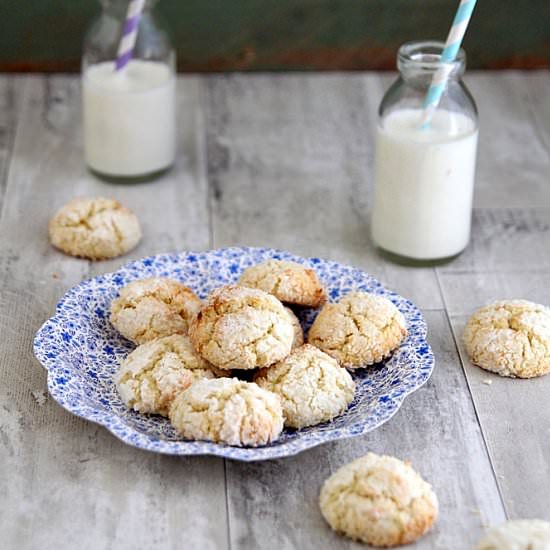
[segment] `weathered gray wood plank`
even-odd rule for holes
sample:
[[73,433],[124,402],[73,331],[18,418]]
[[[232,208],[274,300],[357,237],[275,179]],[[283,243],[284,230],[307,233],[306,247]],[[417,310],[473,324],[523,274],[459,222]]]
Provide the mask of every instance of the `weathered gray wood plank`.
[[[473,209],[471,241],[461,256],[451,263],[438,268],[438,271],[508,271],[542,270],[550,268],[550,208],[511,208],[509,209]],[[550,194],[550,184],[547,192]]]
[[550,156],[550,105],[548,99],[548,90],[550,86],[550,71],[539,71],[532,73],[526,81],[527,91],[532,118],[540,139],[544,143],[548,156]]
[[2,204],[6,186],[6,178],[14,140],[16,121],[16,117],[19,103],[18,96],[15,92],[16,84],[16,78],[3,75],[0,75],[0,212],[2,208]]
[[233,547],[246,549],[341,548],[362,548],[334,534],[324,522],[318,508],[318,494],[323,481],[339,467],[369,451],[389,454],[412,461],[413,465],[433,486],[440,501],[441,514],[436,529],[414,547],[421,549],[436,548],[470,548],[480,536],[484,525],[499,523],[504,520],[503,508],[461,367],[445,313],[432,311],[426,313],[430,329],[429,338],[438,362],[430,382],[407,399],[394,418],[377,430],[362,437],[323,446],[294,457],[271,462],[246,465],[233,462],[227,463],[229,511]]
[[550,157],[535,123],[539,111],[533,111],[527,84],[534,78],[530,74],[516,71],[494,73],[470,73],[467,78],[467,83],[478,105],[480,118],[480,134],[474,203],[476,207],[490,208],[529,207],[550,207],[550,200],[548,190],[550,167]]
[[209,245],[206,184],[202,147],[203,129],[199,79],[191,77],[180,80],[181,138],[185,151],[175,172],[155,184],[124,187],[100,183],[85,171],[81,155],[79,91],[78,79],[59,77],[47,79],[36,77],[23,80],[17,91],[23,102],[0,227],[0,462],[8,475],[0,477],[0,492],[10,504],[0,515],[3,548],[38,548],[179,548],[181,543],[198,548],[226,548],[227,534],[223,461],[209,458],[181,459],[145,453],[122,444],[104,429],[70,415],[45,396],[45,373],[32,356],[32,337],[42,322],[53,313],[55,303],[66,289],[91,274],[114,268],[128,258],[88,266],[88,262],[67,257],[49,247],[46,222],[56,208],[75,195],[105,194],[117,196],[138,212],[146,235],[135,256],[181,247],[204,248]]
[[212,187],[213,233],[215,246],[247,244],[283,248],[303,255],[327,257],[362,267],[389,286],[412,299],[422,308],[442,308],[439,289],[432,269],[409,269],[383,262],[370,241],[368,214],[372,192],[371,180],[376,112],[384,87],[378,75],[336,75],[295,75],[221,76],[209,79],[208,118],[208,154],[209,176]]
[[463,327],[469,315],[479,306],[498,299],[522,298],[550,305],[550,290],[548,284],[549,272],[525,272],[442,273],[440,278],[455,337],[459,345],[465,371],[492,460],[508,516],[514,518],[533,518],[550,519],[549,497],[550,491],[550,413],[548,406],[548,397],[550,390],[550,376],[528,380],[506,379],[473,366],[469,361],[462,346]]

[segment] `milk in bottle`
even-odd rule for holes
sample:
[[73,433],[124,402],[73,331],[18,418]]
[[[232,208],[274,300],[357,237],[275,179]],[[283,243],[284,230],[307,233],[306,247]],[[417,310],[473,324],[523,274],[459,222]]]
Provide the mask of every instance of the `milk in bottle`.
[[401,109],[392,112],[382,121],[377,133],[375,169],[375,195],[372,222],[372,235],[375,242],[382,248],[402,256],[423,260],[451,257],[461,252],[469,241],[475,163],[478,131],[472,120],[464,115],[443,110],[437,110],[428,129],[419,130],[423,111],[414,109]]
[[171,167],[175,161],[176,143],[175,53],[168,35],[153,15],[156,0],[144,0],[143,5],[127,0],[101,0],[102,10],[85,37],[82,64],[82,98],[84,155],[87,166],[96,174],[105,179],[126,182],[146,181],[153,179]]
[[462,252],[469,242],[478,134],[477,111],[471,96],[460,79],[465,67],[465,54],[461,49],[453,63],[445,91],[429,125],[422,128],[423,102],[433,75],[440,65],[439,61],[444,44],[439,42],[412,42],[401,47],[398,56],[399,78],[387,92],[380,107],[376,141],[374,180],[374,193],[371,221],[371,232],[374,243],[394,258],[405,263],[435,263],[452,258]]
[[87,165],[96,172],[113,176],[128,177],[158,172],[173,164],[175,155],[175,79],[169,67],[163,63],[138,59],[130,61],[124,71],[116,72],[112,61],[89,66],[83,76],[83,104],[85,157]]

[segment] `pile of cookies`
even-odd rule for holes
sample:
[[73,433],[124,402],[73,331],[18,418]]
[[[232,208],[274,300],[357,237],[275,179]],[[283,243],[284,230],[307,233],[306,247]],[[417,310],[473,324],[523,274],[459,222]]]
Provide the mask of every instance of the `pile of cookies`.
[[[256,446],[270,443],[279,437],[284,427],[299,429],[331,420],[345,411],[354,398],[355,384],[348,370],[364,367],[383,360],[401,343],[407,333],[404,317],[390,301],[382,297],[362,292],[349,293],[336,303],[326,303],[326,293],[315,271],[292,262],[270,260],[245,269],[236,285],[228,285],[215,289],[203,303],[192,290],[180,282],[162,277],[137,280],[122,288],[111,304],[111,324],[124,336],[139,345],[121,363],[115,375],[115,383],[122,400],[128,407],[141,413],[165,415],[185,439],[206,440],[238,446]],[[300,323],[291,307],[321,308],[309,332],[306,344]]]

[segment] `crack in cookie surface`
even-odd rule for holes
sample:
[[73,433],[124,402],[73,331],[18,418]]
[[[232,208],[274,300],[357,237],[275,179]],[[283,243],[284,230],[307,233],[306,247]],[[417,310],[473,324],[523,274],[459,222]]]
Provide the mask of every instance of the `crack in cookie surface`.
[[237,446],[253,446],[264,445],[277,439],[283,428],[283,419],[280,401],[276,395],[261,388],[255,384],[242,381],[235,378],[222,378],[214,380],[200,380],[178,395],[171,406],[169,416],[172,424],[184,438],[207,440]]
[[296,428],[301,428],[331,420],[345,411],[353,399],[355,390],[355,385],[349,373],[343,368],[339,366],[335,359],[315,347],[307,344],[294,350],[288,357],[272,366],[260,370],[253,380],[260,386],[279,395],[281,399],[285,421],[285,425]]
[[111,302],[111,322],[116,329],[127,338],[137,343],[143,343],[153,339],[178,333],[187,334],[191,319],[196,315],[202,304],[200,300],[191,289],[179,282],[171,279],[158,277],[133,281],[121,289],[117,298]]
[[96,260],[116,257],[125,253],[135,247],[141,238],[141,231],[139,223],[133,212],[122,206],[117,200],[101,198],[76,198],[61,208],[50,221],[49,226],[50,240],[55,247],[71,255]]
[[467,353],[474,364],[503,376],[527,378],[544,375],[550,372],[550,309],[542,305],[524,300],[497,301],[479,309],[469,318],[464,331],[463,338]]
[[308,334],[308,342],[326,352],[348,368],[356,368],[373,364],[379,362],[388,356],[400,344],[407,334],[405,319],[399,310],[386,298],[362,292],[352,292],[341,298],[339,302],[325,305],[315,320]]
[[280,302],[272,296],[260,290],[231,285],[214,291],[191,324],[189,333],[196,350],[209,361],[220,368],[228,369],[250,369],[267,366],[283,358],[290,352],[295,336],[295,328],[289,315]]
[[326,292],[314,270],[293,262],[278,260],[271,260],[249,267],[244,271],[239,280],[239,285],[260,289],[273,295],[283,302],[315,308],[323,304],[326,300]]
[[354,539],[377,546],[393,546],[410,543],[417,539],[430,529],[437,518],[438,504],[436,496],[429,484],[416,473],[409,464],[392,457],[370,453],[341,468],[325,481],[320,494],[320,505],[323,515],[332,528]]

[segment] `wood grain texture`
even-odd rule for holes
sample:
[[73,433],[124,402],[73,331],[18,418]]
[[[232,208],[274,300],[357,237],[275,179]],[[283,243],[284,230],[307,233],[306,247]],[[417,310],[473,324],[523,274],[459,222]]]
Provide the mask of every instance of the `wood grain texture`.
[[422,308],[435,309],[443,307],[433,269],[409,269],[383,261],[370,241],[368,212],[371,202],[372,186],[371,179],[377,107],[386,85],[377,75],[359,76],[341,75],[319,76],[273,76],[211,76],[209,83],[207,141],[209,178],[212,187],[213,237],[216,246],[243,244],[268,246],[287,249],[303,255],[327,257],[363,268],[393,289],[409,297]]
[[[538,112],[530,99],[529,82],[534,78],[530,75],[522,72],[508,71],[496,78],[490,73],[470,73],[466,80],[479,108],[480,128],[474,206],[488,208],[537,207],[550,207],[550,196],[548,192],[550,167],[550,156],[547,148],[542,140],[537,120]],[[550,76],[545,72],[543,78],[550,86]]]
[[2,204],[7,182],[7,174],[12,151],[19,104],[19,96],[15,93],[16,83],[16,78],[0,75],[0,213],[2,209]]
[[200,101],[200,83],[195,77],[180,81],[181,140],[186,152],[176,170],[159,183],[131,188],[118,187],[98,182],[87,173],[83,164],[80,137],[80,103],[78,79],[64,77],[49,79],[37,77],[23,80],[16,92],[22,96],[21,118],[15,143],[0,228],[0,461],[8,476],[0,476],[0,492],[9,503],[0,515],[2,547],[27,549],[42,548],[178,548],[183,538],[189,547],[215,549],[226,547],[227,534],[223,461],[209,458],[181,459],[142,452],[121,443],[102,428],[72,416],[46,396],[45,373],[32,355],[32,337],[42,322],[52,314],[54,305],[64,291],[85,277],[115,267],[116,261],[93,264],[65,256],[48,245],[47,221],[56,208],[75,195],[101,194],[116,195],[138,211],[147,235],[136,255],[183,247],[204,248],[209,245],[206,205],[206,185],[202,147],[202,109]]
[[470,548],[479,538],[485,525],[499,523],[506,519],[498,491],[445,313],[431,310],[425,315],[430,328],[429,339],[437,359],[434,374],[425,386],[407,398],[395,417],[378,429],[364,436],[325,445],[299,456],[265,463],[251,464],[228,463],[228,498],[232,547],[249,549],[340,548],[363,548],[333,533],[323,519],[318,509],[318,496],[323,481],[339,467],[369,451],[393,455],[411,461],[413,465],[434,487],[440,502],[441,514],[435,530],[412,547],[420,549],[439,548]]
[[548,87],[550,83],[550,70],[534,72],[526,82],[527,92],[529,99],[529,106],[534,124],[540,139],[545,145],[548,157],[550,154],[550,103],[548,100]]
[[468,247],[461,256],[451,263],[439,268],[438,271],[446,272],[467,271],[473,272],[488,271],[525,272],[526,270],[537,271],[550,269],[550,208],[508,208],[506,209],[473,209],[471,240]]

